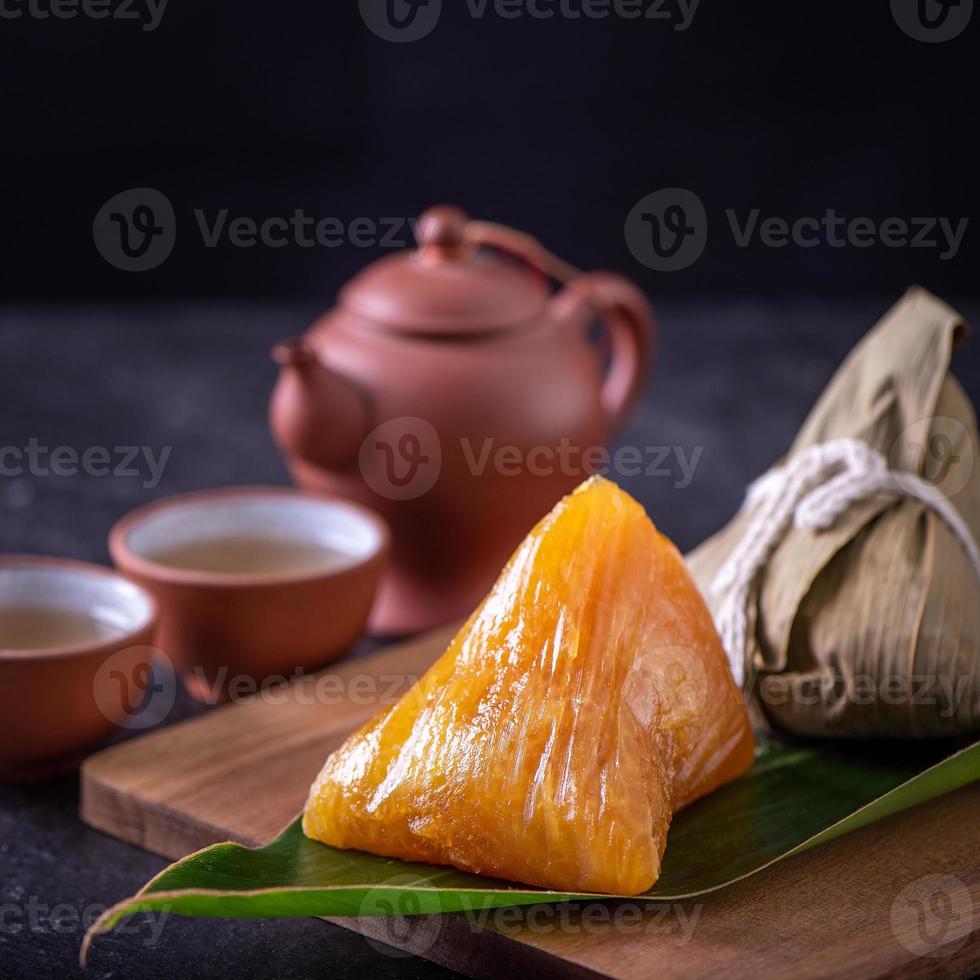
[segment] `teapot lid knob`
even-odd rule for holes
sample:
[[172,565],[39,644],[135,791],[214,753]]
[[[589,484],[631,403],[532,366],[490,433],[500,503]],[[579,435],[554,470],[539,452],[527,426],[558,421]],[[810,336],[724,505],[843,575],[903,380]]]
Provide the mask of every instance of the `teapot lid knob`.
[[340,306],[356,315],[358,322],[403,333],[428,337],[438,336],[485,335],[544,317],[550,291],[543,277],[530,274],[522,264],[479,251],[485,239],[480,222],[472,221],[461,208],[444,204],[427,209],[421,215],[416,226],[417,248],[388,254],[363,270],[342,290]]
[[437,205],[426,210],[420,217],[417,234],[420,251],[425,255],[444,256],[457,254],[466,243],[466,227],[469,221],[468,215],[461,209],[452,205]]

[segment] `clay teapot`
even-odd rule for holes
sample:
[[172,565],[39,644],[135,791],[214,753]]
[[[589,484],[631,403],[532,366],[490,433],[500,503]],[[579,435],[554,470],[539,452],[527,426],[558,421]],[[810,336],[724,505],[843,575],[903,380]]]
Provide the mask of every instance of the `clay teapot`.
[[[440,206],[427,211],[418,222],[418,250],[395,253],[370,264],[341,291],[337,307],[323,316],[304,337],[279,343],[272,353],[282,370],[270,406],[271,427],[296,481],[305,488],[332,493],[367,506],[386,517],[393,531],[391,563],[372,617],[372,629],[385,634],[412,632],[466,616],[478,603],[519,541],[559,498],[603,465],[601,449],[628,413],[646,379],[653,333],[653,316],[645,296],[626,279],[608,272],[582,274],[546,251],[532,238],[502,226],[472,221],[456,207]],[[589,330],[597,319],[605,325],[609,339],[607,357],[590,341]],[[565,283],[557,293],[550,286],[551,279]]]

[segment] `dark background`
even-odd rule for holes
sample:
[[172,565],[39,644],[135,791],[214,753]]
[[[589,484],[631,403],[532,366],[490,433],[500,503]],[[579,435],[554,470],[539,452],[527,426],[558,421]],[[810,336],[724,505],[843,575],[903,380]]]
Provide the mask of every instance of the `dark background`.
[[[978,113],[977,24],[947,43],[923,44],[899,30],[886,0],[803,3],[702,1],[684,32],[665,19],[474,18],[461,0],[445,0],[438,26],[425,39],[403,44],[385,43],[365,28],[355,2],[270,4],[251,0],[170,1],[156,30],[145,32],[138,21],[0,19],[0,90],[3,94],[0,296],[20,300],[210,297],[315,297],[327,303],[338,285],[375,253],[370,249],[204,247],[192,209],[253,217],[289,216],[297,207],[318,218],[411,216],[440,199],[460,203],[474,215],[522,227],[583,268],[612,267],[634,276],[654,294],[898,293],[914,280],[953,300],[974,292],[979,238],[970,227],[958,258],[942,262],[935,248],[737,248],[726,228],[725,209],[794,218],[823,215],[829,207],[853,217],[971,216],[977,195],[971,140]],[[691,269],[654,273],[631,258],[622,227],[630,207],[649,192],[672,185],[692,189],[705,203],[713,233],[704,256]],[[109,196],[139,186],[158,188],[174,203],[177,247],[162,267],[143,273],[124,273],[105,263],[92,245],[92,218]]]
[[[973,218],[977,194],[972,140],[980,97],[976,59],[980,16],[957,40],[927,45],[900,31],[885,0],[814,2],[702,0],[686,32],[660,20],[473,20],[461,0],[444,0],[441,22],[427,38],[398,46],[368,32],[353,0],[278,5],[256,0],[170,0],[157,31],[143,32],[139,21],[0,19],[0,446],[172,446],[160,486],[88,476],[0,478],[0,551],[58,554],[106,562],[105,534],[125,511],[160,496],[215,485],[288,481],[264,418],[275,370],[266,353],[273,340],[300,330],[332,302],[337,287],[380,252],[374,248],[204,247],[192,210],[262,219],[302,210],[316,218],[410,217],[437,200],[457,201],[475,215],[525,228],[581,268],[612,267],[636,279],[655,299],[660,331],[659,362],[623,441],[704,450],[693,483],[679,490],[672,478],[633,481],[628,487],[682,549],[690,548],[731,517],[747,484],[782,453],[845,353],[913,281],[928,286],[977,322],[978,243],[971,226],[956,259],[942,262],[935,248],[736,248],[725,222],[725,209],[794,218],[822,215]],[[311,920],[236,922],[173,920],[151,950],[139,936],[116,934],[99,941],[87,975],[77,969],[80,929],[0,932],[0,977],[414,977],[448,976],[430,963],[395,956],[344,930]],[[0,904],[67,903],[79,911],[133,894],[164,862],[85,827],[77,818],[77,778],[70,775],[35,787],[0,787]],[[623,235],[624,218],[640,197],[671,185],[695,191],[707,209],[711,233],[702,259],[683,271],[656,274],[633,259]],[[135,186],[157,188],[174,204],[177,237],[172,256],[150,272],[123,272],[104,261],[93,243],[92,219],[110,197]],[[980,393],[980,357],[975,343],[958,354],[953,366],[975,401]],[[183,698],[174,717],[202,710]]]

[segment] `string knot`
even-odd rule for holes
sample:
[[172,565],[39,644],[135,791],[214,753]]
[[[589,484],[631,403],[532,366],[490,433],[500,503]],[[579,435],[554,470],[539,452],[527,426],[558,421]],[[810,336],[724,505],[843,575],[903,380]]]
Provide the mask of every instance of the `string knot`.
[[859,439],[839,439],[805,448],[787,463],[770,470],[749,487],[743,509],[752,514],[745,532],[710,586],[713,594],[723,597],[715,620],[735,679],[742,686],[745,681],[745,664],[748,641],[748,616],[757,577],[792,525],[803,531],[819,532],[830,528],[853,503],[878,495],[917,500],[927,504],[942,518],[959,539],[980,578],[980,551],[967,524],[945,496],[932,484],[913,473],[893,471],[884,456]]

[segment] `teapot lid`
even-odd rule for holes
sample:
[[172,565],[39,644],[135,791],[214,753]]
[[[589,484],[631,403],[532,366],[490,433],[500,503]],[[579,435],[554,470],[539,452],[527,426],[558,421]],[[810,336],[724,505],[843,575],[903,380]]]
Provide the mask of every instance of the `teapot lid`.
[[515,263],[480,249],[467,233],[468,217],[460,208],[444,205],[431,208],[420,217],[417,229],[418,249],[390,255],[369,265],[340,292],[342,308],[373,323],[405,334],[446,334],[495,332],[539,316],[550,294],[545,277]]

